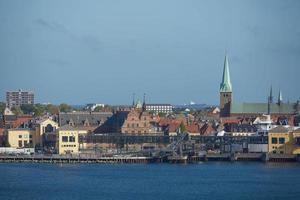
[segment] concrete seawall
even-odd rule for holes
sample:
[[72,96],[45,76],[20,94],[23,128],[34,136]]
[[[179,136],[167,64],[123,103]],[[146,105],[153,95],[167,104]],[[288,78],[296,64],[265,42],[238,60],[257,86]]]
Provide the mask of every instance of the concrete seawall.
[[220,161],[236,162],[241,161],[250,161],[273,162],[300,162],[300,157],[295,155],[272,154],[258,153],[228,153],[224,154],[209,154],[198,156],[181,156],[159,157],[150,157],[118,156],[111,156],[109,157],[92,155],[88,156],[76,155],[63,156],[57,155],[53,155],[49,156],[45,155],[24,155],[20,156],[2,155],[0,157],[0,163],[109,163],[117,163],[136,164],[159,163],[195,163],[199,162]]

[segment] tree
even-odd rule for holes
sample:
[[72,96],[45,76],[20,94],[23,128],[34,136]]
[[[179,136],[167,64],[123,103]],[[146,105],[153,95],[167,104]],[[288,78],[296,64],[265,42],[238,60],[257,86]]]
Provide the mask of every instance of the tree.
[[60,112],[68,112],[72,111],[72,107],[64,103],[63,103],[59,105],[59,108]]
[[35,110],[35,106],[31,104],[23,104],[25,105],[21,105],[20,107],[24,114],[30,114],[34,112]]
[[186,128],[184,124],[182,123],[181,122],[179,129],[180,127],[180,133],[185,133],[186,132]]
[[166,113],[160,112],[158,114],[159,117],[165,117],[166,115]]
[[100,106],[97,106],[94,110],[94,112],[99,112],[104,110],[104,107]]
[[48,104],[48,106],[47,104],[45,108],[46,112],[47,112],[53,115],[60,113],[59,112],[59,107],[51,104]]
[[41,116],[45,113],[45,109],[46,110],[44,105],[38,104],[37,103],[34,107],[34,116],[36,117]]
[[6,107],[6,104],[4,102],[0,102],[0,113],[3,114]]
[[14,108],[13,106],[11,110],[15,115],[19,116],[17,115],[22,115],[23,113],[22,109],[18,106],[14,106]]

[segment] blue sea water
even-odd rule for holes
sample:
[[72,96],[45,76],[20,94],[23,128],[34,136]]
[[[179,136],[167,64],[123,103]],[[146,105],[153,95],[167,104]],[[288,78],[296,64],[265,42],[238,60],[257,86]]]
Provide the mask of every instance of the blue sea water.
[[124,200],[131,199],[170,199],[174,200],[181,199],[208,199],[212,200],[217,199],[227,200],[256,199],[300,199],[300,164],[270,163],[266,164],[262,163],[248,162],[231,163],[227,162],[208,162],[204,163],[184,165],[166,164],[132,164],[128,165],[122,164],[104,165],[106,164],[56,164],[0,164],[0,200],[13,199],[70,199],[74,200],[79,199],[120,199]]

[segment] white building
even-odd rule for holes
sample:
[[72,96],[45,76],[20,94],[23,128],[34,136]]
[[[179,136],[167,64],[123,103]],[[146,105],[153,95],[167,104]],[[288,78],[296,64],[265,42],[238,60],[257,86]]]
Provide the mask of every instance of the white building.
[[173,106],[170,104],[146,104],[146,111],[152,111],[156,113],[156,114],[159,113],[172,113],[173,111]]
[[91,103],[89,104],[87,104],[85,108],[87,110],[89,110],[93,112],[94,111],[96,107],[100,107],[104,108],[105,106],[105,104]]
[[7,107],[12,108],[10,107],[25,105],[25,104],[29,104],[33,105],[34,103],[34,93],[31,91],[22,91],[21,89],[17,91],[10,91],[6,92],[6,99]]
[[257,127],[257,131],[259,135],[267,135],[269,130],[270,130],[276,127],[276,126],[272,120],[270,115],[263,115],[260,117],[258,117],[254,120],[253,125],[255,125]]

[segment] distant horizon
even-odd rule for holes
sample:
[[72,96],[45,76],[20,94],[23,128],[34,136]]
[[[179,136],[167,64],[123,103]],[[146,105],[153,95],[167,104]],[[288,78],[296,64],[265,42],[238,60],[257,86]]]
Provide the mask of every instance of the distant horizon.
[[68,1],[22,1],[0,1],[0,20],[1,24],[0,35],[0,63],[2,76],[0,80],[0,99],[5,100],[5,91],[21,89],[34,91],[37,102],[49,102],[56,104],[64,102],[74,105],[89,102],[97,102],[115,105],[131,105],[133,92],[142,100],[143,93],[147,93],[147,101],[153,103],[182,104],[192,102],[219,105],[219,90],[222,74],[225,52],[227,52],[229,60],[234,102],[266,102],[270,86],[273,85],[273,95],[276,100],[280,88],[284,101],[296,102],[300,97],[299,75],[300,71],[300,1],[287,1],[275,0],[271,2],[258,0],[249,1],[243,0],[213,1],[191,1],[169,0],[163,1],[155,0],[151,1],[133,0],[112,2],[92,0],[88,2],[73,0],[71,5]]

